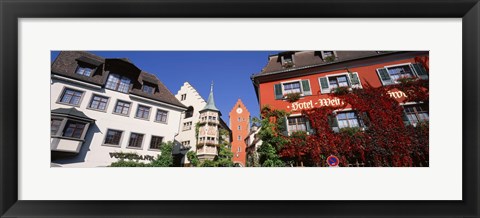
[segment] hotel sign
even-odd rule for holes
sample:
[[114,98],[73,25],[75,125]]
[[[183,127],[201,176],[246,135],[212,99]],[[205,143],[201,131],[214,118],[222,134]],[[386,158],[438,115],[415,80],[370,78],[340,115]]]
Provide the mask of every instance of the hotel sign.
[[[343,106],[345,103],[340,99],[336,97],[332,98],[323,98],[315,100],[311,100],[302,102],[294,102],[287,106],[287,109],[289,109],[292,111],[311,109],[318,107],[339,106]],[[388,91],[387,94],[391,97],[396,99],[405,98],[408,96],[403,92],[401,91]]]

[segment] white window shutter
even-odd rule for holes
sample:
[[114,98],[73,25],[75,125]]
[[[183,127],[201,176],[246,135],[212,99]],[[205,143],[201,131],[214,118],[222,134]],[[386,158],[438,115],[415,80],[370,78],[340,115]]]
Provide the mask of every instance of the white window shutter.
[[411,64],[410,66],[413,70],[413,71],[416,75],[418,77],[421,79],[425,79],[424,80],[428,79],[428,74],[425,69],[421,63],[414,63],[416,64]]
[[393,84],[393,82],[387,70],[388,69],[382,68],[378,68],[377,71],[377,73],[379,77],[382,84],[382,85],[386,85]]
[[322,95],[324,93],[330,93],[330,90],[328,81],[327,77],[321,77],[320,76],[319,81],[321,87],[321,91]]
[[353,72],[355,73],[349,73],[349,78],[351,83],[351,87],[354,88],[362,88],[362,86],[360,80],[360,79],[357,72]]

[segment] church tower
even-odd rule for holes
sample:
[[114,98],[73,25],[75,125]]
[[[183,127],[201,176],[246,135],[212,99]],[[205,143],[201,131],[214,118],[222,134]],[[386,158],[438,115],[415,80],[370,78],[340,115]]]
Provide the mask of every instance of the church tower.
[[198,158],[202,161],[207,160],[213,160],[217,156],[218,150],[219,141],[220,133],[219,129],[221,112],[218,109],[215,104],[213,93],[213,83],[212,81],[210,93],[208,98],[207,103],[203,109],[199,111],[200,115],[199,120],[199,125],[197,143],[197,154]]
[[250,129],[250,114],[243,102],[239,98],[229,114],[230,122],[229,122],[233,140],[232,141],[231,151],[233,152],[233,156],[232,160],[233,162],[242,166],[245,166],[246,162],[246,146],[245,138],[249,135]]

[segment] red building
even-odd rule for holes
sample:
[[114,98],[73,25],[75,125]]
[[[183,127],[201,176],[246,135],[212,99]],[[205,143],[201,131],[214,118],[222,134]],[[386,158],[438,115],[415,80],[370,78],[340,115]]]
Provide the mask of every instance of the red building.
[[232,142],[231,151],[233,152],[233,156],[232,160],[235,164],[239,164],[241,166],[245,166],[246,162],[246,144],[244,140],[248,135],[250,131],[250,113],[240,99],[238,99],[234,106],[229,114],[230,120],[229,124],[232,131]]
[[[302,111],[316,108],[341,106],[345,103],[332,94],[341,88],[346,90],[384,87],[387,95],[397,100],[404,110],[404,122],[414,126],[419,122],[428,120],[428,105],[424,102],[406,102],[407,94],[395,87],[405,78],[418,79],[422,81],[429,80],[429,51],[423,51],[290,51],[268,56],[268,63],[260,72],[252,76],[253,85],[261,108],[268,105],[272,108],[286,111],[290,115],[285,119],[287,134],[298,131],[306,131],[311,135],[312,131],[309,120],[302,115]],[[335,123],[332,129],[336,132],[347,127],[363,127],[363,122],[358,113],[347,104],[341,109],[334,112]]]

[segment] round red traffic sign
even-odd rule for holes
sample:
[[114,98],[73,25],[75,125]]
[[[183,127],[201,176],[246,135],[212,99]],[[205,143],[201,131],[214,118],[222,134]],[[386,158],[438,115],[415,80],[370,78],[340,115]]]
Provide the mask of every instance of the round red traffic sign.
[[327,164],[332,167],[334,167],[338,166],[339,162],[339,158],[333,155],[330,155],[327,159]]

